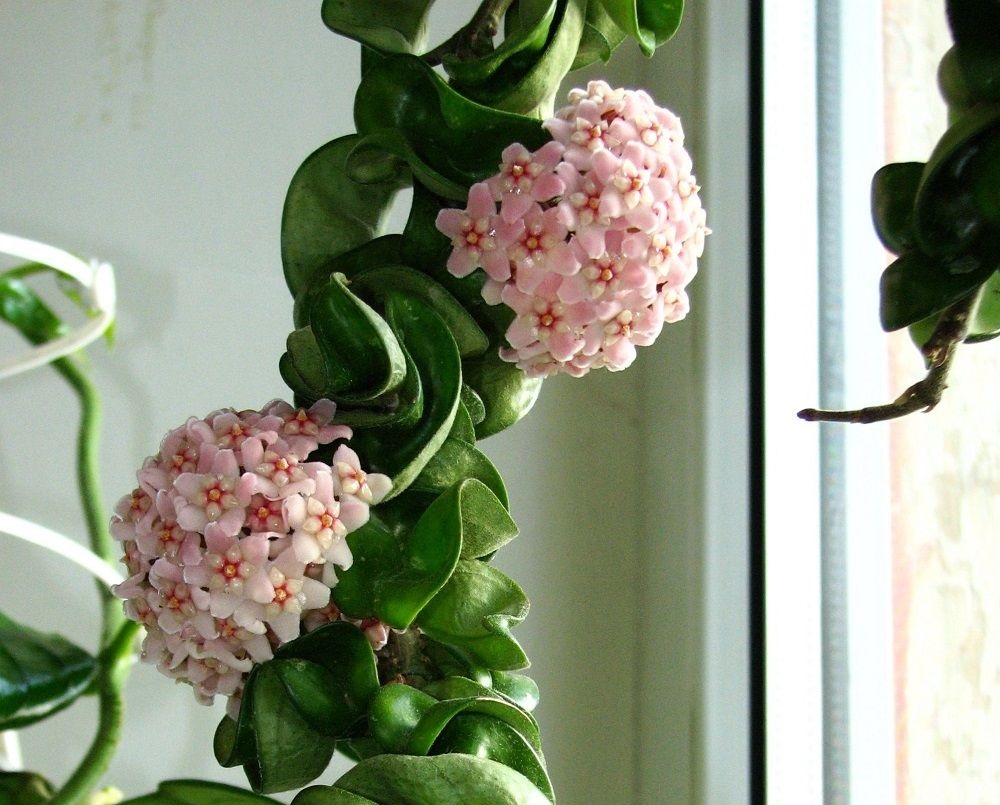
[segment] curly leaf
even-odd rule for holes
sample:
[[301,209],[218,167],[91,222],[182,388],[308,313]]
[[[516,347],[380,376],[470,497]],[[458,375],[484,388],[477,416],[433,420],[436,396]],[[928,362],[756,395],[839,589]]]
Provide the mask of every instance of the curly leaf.
[[943,310],[969,293],[988,279],[993,269],[980,270],[962,274],[951,274],[941,268],[936,262],[919,252],[909,252],[899,258],[886,268],[880,282],[880,316],[883,330],[891,331],[906,327]]
[[[333,400],[349,402],[374,399],[399,387],[405,378],[406,364],[403,352],[391,329],[381,317],[350,290],[346,278],[336,274],[314,297],[309,312],[310,325],[320,352],[324,360],[330,385],[325,391]],[[290,351],[295,345],[289,341],[289,352],[294,364],[296,356]]]
[[159,783],[157,792],[123,801],[121,805],[260,805],[260,803],[276,803],[275,800],[224,784],[197,780],[172,780]]
[[299,793],[293,801],[293,805],[368,805],[372,803],[399,805],[445,805],[449,803],[486,803],[490,805],[547,805],[551,801],[524,776],[501,763],[464,754],[445,754],[428,757],[414,757],[403,755],[381,755],[363,761],[340,778],[333,787],[312,787]]
[[332,30],[383,53],[410,53],[419,54],[425,48],[427,33],[426,19],[434,0],[324,0],[321,9],[323,22]]
[[313,728],[294,702],[283,679],[278,662],[273,661],[256,666],[251,675],[253,680],[251,716],[256,755],[243,765],[253,791],[261,793],[272,793],[298,788],[309,783],[325,770],[333,754],[335,742],[333,738]]
[[496,761],[521,773],[533,783],[552,803],[555,799],[540,751],[532,746],[523,734],[508,723],[497,718],[474,712],[465,712],[454,716],[442,730],[430,754],[461,753]]
[[[413,516],[414,495],[408,495],[391,504],[381,504],[366,524],[348,536],[348,543],[354,555],[354,564],[338,574],[338,582],[332,593],[339,609],[352,617],[377,617],[394,628],[407,629],[427,602],[441,589],[453,572],[462,548],[462,522],[460,506],[461,489],[457,487],[437,497],[409,529],[405,521]],[[395,522],[395,528],[387,524],[383,517]]]
[[[1000,336],[1000,273],[994,272],[984,284],[980,298],[969,320],[969,327],[965,343],[978,343],[988,341]],[[940,317],[938,313],[909,326],[910,337],[920,350],[928,341],[936,328]]]
[[877,235],[887,249],[897,255],[914,248],[916,239],[913,222],[913,208],[925,163],[914,162],[887,164],[877,171],[873,177],[871,194],[872,216]]
[[490,669],[513,670],[526,667],[529,661],[520,646],[510,633],[510,628],[523,620],[528,610],[528,601],[520,587],[511,579],[495,568],[476,560],[460,560],[449,581],[419,614],[418,623],[424,633],[434,640],[457,647]]
[[683,0],[603,0],[603,4],[608,14],[619,28],[636,40],[645,55],[650,56],[655,49],[673,36],[680,24],[684,5]]
[[587,66],[599,60],[605,63],[609,60],[613,52],[626,38],[626,33],[616,25],[613,19],[609,16],[602,0],[590,0],[587,4],[585,23],[577,53],[571,69],[576,70]]
[[460,357],[454,341],[442,319],[421,300],[399,293],[390,293],[385,299],[385,316],[419,373],[424,397],[423,415],[412,428],[373,428],[356,431],[352,440],[352,446],[373,470],[387,474],[394,480],[390,498],[405,490],[447,438],[457,410],[462,382]]
[[[455,84],[462,93],[485,105],[530,116],[543,117],[551,114],[554,98],[562,79],[572,68],[584,29],[586,0],[559,0],[554,16],[544,48],[539,55],[523,64],[516,58],[508,60],[489,75],[487,79],[470,85],[456,75]],[[540,31],[531,31],[528,35],[535,41]]]
[[57,634],[39,632],[17,623],[0,612],[0,730],[17,729],[39,721],[69,705],[88,688],[97,670],[97,662],[90,654]]
[[536,752],[540,751],[541,745],[537,724],[533,718],[515,705],[490,695],[445,700],[436,702],[424,712],[408,736],[405,754],[421,755],[430,754],[440,734],[451,720],[461,713],[474,713],[487,716],[505,723],[515,729]]
[[440,492],[467,478],[476,479],[484,484],[501,502],[505,508],[508,502],[506,490],[501,476],[487,456],[465,440],[449,437],[429,461],[412,484],[412,488],[423,491]]
[[456,84],[477,85],[501,73],[515,80],[535,61],[537,53],[544,48],[557,10],[557,0],[535,0],[518,3],[508,11],[504,23],[504,39],[498,47],[486,54],[475,58],[460,58],[454,54],[445,54],[442,64],[446,72]]
[[383,687],[373,701],[369,716],[369,724],[372,735],[379,743],[383,751],[399,754],[405,753],[411,735],[421,720],[437,703],[437,699],[422,691],[402,683],[390,683]]
[[975,108],[960,116],[942,136],[927,163],[917,194],[914,211],[915,234],[921,249],[925,254],[954,261],[947,269],[957,274],[977,268],[967,263],[967,257],[995,227],[985,217],[975,193],[977,175],[984,170],[983,154],[987,165],[995,152],[992,146],[1000,135],[1000,106]]
[[285,199],[281,227],[281,252],[286,282],[294,297],[307,285],[314,274],[333,258],[374,238],[381,227],[397,190],[409,183],[404,171],[378,183],[359,184],[350,178],[345,169],[346,158],[358,142],[356,134],[332,140],[306,159],[294,175]]
[[522,709],[528,712],[533,711],[539,702],[539,692],[537,684],[532,679],[525,675],[501,671],[492,671],[492,686],[494,690],[511,700]]
[[463,358],[480,355],[486,351],[489,345],[487,337],[476,321],[462,305],[446,288],[423,273],[402,265],[385,265],[362,271],[353,280],[352,289],[355,293],[377,300],[383,299],[388,291],[404,291],[409,295],[423,300],[440,316],[450,331]]
[[431,185],[428,170],[441,180],[436,187],[439,193],[464,201],[469,186],[494,174],[502,150],[513,141],[521,142],[529,148],[538,148],[549,139],[538,121],[476,104],[450,88],[432,68],[417,57],[399,55],[388,57],[370,68],[363,78],[356,96],[354,113],[357,130],[362,137],[386,130],[395,130],[417,162],[423,184]]

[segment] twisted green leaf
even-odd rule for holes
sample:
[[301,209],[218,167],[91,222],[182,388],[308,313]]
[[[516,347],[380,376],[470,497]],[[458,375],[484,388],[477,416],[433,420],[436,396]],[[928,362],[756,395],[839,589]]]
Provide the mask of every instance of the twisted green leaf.
[[123,801],[122,805],[259,805],[263,803],[275,803],[275,800],[224,784],[197,780],[172,780],[162,782],[158,785],[156,792]]
[[426,46],[427,18],[434,0],[324,0],[321,9],[323,22],[332,30],[383,53],[421,53]]
[[655,49],[673,36],[680,24],[684,8],[683,0],[603,0],[603,4],[609,16],[620,29],[636,40],[645,55],[651,56]]

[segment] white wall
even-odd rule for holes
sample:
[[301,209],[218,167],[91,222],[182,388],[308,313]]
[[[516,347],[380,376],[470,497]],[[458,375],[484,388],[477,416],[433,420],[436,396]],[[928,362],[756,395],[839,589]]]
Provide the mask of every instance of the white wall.
[[[221,2],[7,0],[0,8],[5,53],[0,63],[0,229],[111,261],[118,272],[120,311],[116,347],[89,349],[107,405],[102,456],[107,505],[132,488],[134,471],[168,427],[221,406],[251,407],[286,393],[276,367],[290,323],[290,303],[280,271],[278,227],[285,188],[300,160],[322,143],[351,129],[350,108],[357,77],[355,46],[323,28],[316,3]],[[720,231],[719,221],[736,221],[745,190],[700,163],[713,234],[689,321],[672,326],[630,373],[549,381],[532,416],[484,445],[504,474],[522,535],[498,560],[532,598],[532,613],[519,631],[543,694],[539,713],[551,775],[563,803],[694,802],[712,789],[714,777],[729,780],[721,802],[740,802],[745,771],[739,713],[716,716],[716,703],[744,692],[745,648],[740,642],[743,518],[743,358],[740,235]],[[73,399],[50,370],[40,370],[3,384],[0,402],[0,508],[82,537],[72,478]],[[211,733],[222,712],[195,706],[188,690],[139,665],[129,682],[127,732],[108,779],[133,794],[151,789],[161,777],[192,776],[241,783],[241,771],[218,769],[211,755]],[[94,591],[74,569],[4,541],[0,608],[41,628],[65,631],[92,648],[98,624]],[[717,68],[723,48],[699,52],[709,24],[694,11],[683,36],[647,65],[631,55],[616,61],[619,83],[636,85],[644,75],[660,101],[681,111],[697,160],[710,145],[738,160],[743,133],[737,118],[728,136],[706,144],[697,127],[711,111],[696,81]],[[94,708],[89,700],[22,734],[28,763],[60,781],[71,769],[92,735]],[[716,566],[721,599],[705,586],[705,556],[723,551]],[[455,1],[435,10],[442,28],[471,7]],[[711,252],[717,248],[728,257],[713,280]],[[733,724],[720,748],[713,746],[719,723]],[[704,413],[706,388],[713,388],[713,402]],[[719,484],[732,493],[718,501]]]

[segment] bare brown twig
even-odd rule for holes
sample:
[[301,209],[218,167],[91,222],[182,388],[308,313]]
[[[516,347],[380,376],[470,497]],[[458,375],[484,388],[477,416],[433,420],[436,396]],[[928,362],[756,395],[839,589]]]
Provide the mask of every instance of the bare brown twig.
[[922,349],[930,367],[925,378],[909,387],[892,403],[845,411],[832,411],[808,408],[798,412],[798,417],[807,421],[824,421],[868,424],[901,417],[919,411],[930,411],[939,403],[947,386],[947,379],[958,345],[963,342],[968,332],[971,317],[981,293],[977,290],[955,303],[944,311],[932,335]]

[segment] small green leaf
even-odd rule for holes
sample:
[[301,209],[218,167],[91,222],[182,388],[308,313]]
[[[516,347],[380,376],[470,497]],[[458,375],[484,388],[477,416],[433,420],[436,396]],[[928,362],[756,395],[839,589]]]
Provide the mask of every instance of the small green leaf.
[[575,70],[583,68],[599,60],[605,63],[609,60],[613,52],[626,38],[626,33],[619,28],[608,14],[602,0],[591,0],[587,3],[586,18],[577,53],[571,69]]
[[359,140],[356,135],[350,135],[332,141],[319,149],[305,160],[293,177],[284,204],[281,227],[281,251],[286,283],[295,297],[331,259],[374,238],[383,224],[397,190],[409,183],[405,172],[379,183],[360,184],[349,178],[345,169],[346,159]]
[[495,690],[508,698],[524,710],[530,713],[535,709],[539,700],[539,692],[537,684],[526,675],[501,671],[492,671],[492,685]]
[[504,722],[516,730],[535,751],[540,751],[541,745],[537,724],[532,717],[513,704],[491,695],[442,700],[436,702],[421,715],[419,721],[409,734],[404,754],[423,755],[432,753],[433,746],[441,733],[450,721],[461,713],[476,713]]
[[52,633],[42,633],[17,623],[0,613],[0,730],[17,729],[39,721],[69,705],[88,688],[97,670],[97,662],[92,656],[60,635]]
[[637,41],[645,55],[650,56],[656,48],[672,37],[680,25],[684,6],[683,0],[603,0],[606,11],[618,27]]
[[0,802],[12,805],[42,805],[49,802],[54,794],[53,786],[44,778],[35,772],[6,772],[0,771]]
[[924,163],[908,162],[887,164],[876,172],[872,181],[871,202],[873,220],[877,234],[885,248],[897,255],[914,248],[916,239],[913,223],[913,211],[918,187],[923,173]]
[[490,489],[506,508],[508,503],[507,493],[500,474],[486,455],[463,439],[448,438],[430,460],[412,483],[412,487],[421,491],[440,492],[450,488],[463,479],[477,479]]
[[36,345],[44,343],[65,334],[68,330],[61,321],[30,287],[16,276],[0,275],[0,318],[14,327],[31,343]]
[[[968,331],[965,343],[981,343],[1000,336],[1000,273],[994,272],[984,284],[980,298],[970,318]],[[936,314],[910,325],[909,330],[911,338],[918,349],[922,349],[933,333],[940,318],[940,314]]]
[[263,803],[276,803],[275,800],[225,784],[196,780],[172,780],[160,782],[156,792],[124,801],[121,805],[259,805]]
[[373,700],[369,716],[369,724],[372,735],[387,752],[396,753],[404,753],[414,730],[423,718],[438,702],[435,698],[406,684],[398,683],[391,683],[384,686]]
[[461,560],[445,586],[424,608],[418,618],[419,627],[432,639],[459,648],[490,669],[511,670],[527,667],[528,659],[517,642],[510,634],[510,628],[523,620],[528,610],[528,601],[520,587],[511,579],[495,568],[476,560]]
[[942,269],[937,262],[918,252],[908,252],[886,267],[880,282],[880,316],[883,329],[891,331],[906,327],[943,310],[969,293],[989,278],[993,268],[960,274],[952,274]]
[[476,426],[477,438],[482,439],[506,429],[522,418],[533,406],[541,390],[542,380],[537,378],[528,378],[524,372],[512,364],[504,362],[496,355],[486,355],[481,358],[463,362],[463,376],[465,381],[482,399],[485,409],[485,417]]
[[312,787],[299,793],[293,801],[293,805],[359,805],[373,803],[384,805],[510,805],[547,805],[551,801],[524,776],[501,763],[464,754],[446,754],[428,757],[414,757],[403,755],[380,755],[362,762],[342,776],[333,787]]
[[[381,504],[366,524],[348,536],[348,543],[354,555],[353,566],[339,573],[333,596],[339,609],[352,617],[376,617],[398,630],[408,628],[421,609],[441,588],[449,578],[460,555],[462,543],[462,522],[460,510],[460,489],[457,487],[437,497],[409,529],[404,521],[412,516],[413,495],[407,495],[394,504]],[[393,512],[406,511],[406,516],[398,519],[399,531],[392,530],[380,516],[393,517]]]
[[426,46],[427,17],[434,0],[324,0],[321,10],[323,22],[332,30],[383,53],[421,53]]

